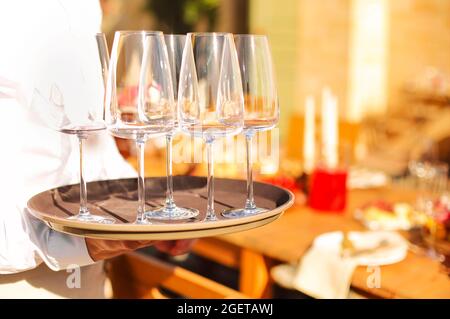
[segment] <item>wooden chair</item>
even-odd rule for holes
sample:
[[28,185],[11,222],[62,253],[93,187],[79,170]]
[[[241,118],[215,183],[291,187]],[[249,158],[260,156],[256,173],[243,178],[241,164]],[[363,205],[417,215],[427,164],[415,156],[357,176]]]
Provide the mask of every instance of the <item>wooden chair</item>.
[[215,299],[224,298],[248,298],[237,291],[202,276],[180,267],[159,260],[153,257],[144,255],[137,253],[132,253],[123,255],[108,261],[106,269],[110,279],[113,293],[113,298],[131,298],[154,299],[163,299],[168,298],[160,290],[161,286],[177,294],[187,298],[211,298]]

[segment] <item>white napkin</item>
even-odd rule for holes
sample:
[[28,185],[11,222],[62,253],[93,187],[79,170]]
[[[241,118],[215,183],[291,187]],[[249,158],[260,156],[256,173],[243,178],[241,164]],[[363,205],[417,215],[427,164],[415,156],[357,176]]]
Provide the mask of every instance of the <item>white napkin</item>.
[[315,298],[334,299],[340,299],[347,298],[349,293],[352,276],[354,271],[357,266],[364,265],[380,266],[401,261],[406,257],[408,246],[406,240],[395,232],[369,231],[367,232],[350,232],[348,236],[354,247],[357,252],[351,256],[345,257],[341,257],[341,244],[343,237],[343,232],[335,232],[323,234],[315,239],[312,246],[302,259],[296,271],[292,280],[293,287]]

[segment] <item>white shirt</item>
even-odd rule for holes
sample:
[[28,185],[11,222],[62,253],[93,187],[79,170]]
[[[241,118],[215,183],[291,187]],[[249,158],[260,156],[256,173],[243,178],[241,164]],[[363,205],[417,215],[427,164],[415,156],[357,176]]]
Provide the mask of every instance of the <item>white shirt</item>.
[[[83,43],[75,41],[78,35],[99,32],[101,20],[101,10],[98,2],[91,0],[10,0],[0,2],[0,136],[1,140],[0,173],[0,274],[14,273],[34,268],[43,261],[53,270],[61,270],[72,264],[83,266],[94,263],[87,252],[85,239],[56,232],[29,214],[26,205],[27,200],[36,193],[62,185],[79,182],[78,142],[76,137],[60,133],[48,127],[47,122],[49,115],[48,104],[41,102],[38,92],[48,97],[52,87],[56,86],[69,110],[82,112],[88,103],[99,98],[99,91],[92,85],[95,81],[92,63],[98,63],[86,54],[87,50]],[[124,160],[119,153],[112,138],[104,133],[88,140],[84,148],[86,180],[95,180],[135,176],[135,172]]]

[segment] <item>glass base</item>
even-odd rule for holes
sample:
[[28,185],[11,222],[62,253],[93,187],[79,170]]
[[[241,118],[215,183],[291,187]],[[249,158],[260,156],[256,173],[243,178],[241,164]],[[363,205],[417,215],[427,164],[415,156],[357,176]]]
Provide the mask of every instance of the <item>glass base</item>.
[[108,224],[112,224],[115,223],[115,219],[106,217],[90,214],[92,213],[85,213],[83,214],[78,214],[74,216],[69,217],[68,219],[73,220],[92,223]]
[[238,208],[225,210],[221,213],[223,217],[232,219],[235,218],[241,218],[251,216],[269,211],[267,209],[255,207],[255,208],[250,209],[246,208]]
[[134,224],[141,225],[147,225],[152,223],[145,218],[141,220],[136,220],[135,219]]
[[207,212],[206,216],[205,217],[204,221],[217,221],[218,219],[215,212],[213,211],[211,212]]
[[150,219],[163,220],[182,220],[194,218],[198,216],[200,212],[196,209],[175,206],[172,208],[166,206],[151,210],[146,212],[146,217]]

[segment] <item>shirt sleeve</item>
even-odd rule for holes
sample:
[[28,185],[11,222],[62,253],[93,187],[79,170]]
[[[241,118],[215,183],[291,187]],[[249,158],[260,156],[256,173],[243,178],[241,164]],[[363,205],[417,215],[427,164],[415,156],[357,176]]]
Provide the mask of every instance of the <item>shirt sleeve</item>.
[[[77,38],[75,33],[82,33],[100,29],[101,13],[99,3],[91,0],[81,1],[47,1],[44,8],[42,2],[18,1],[0,2],[0,27],[2,39],[8,44],[0,53],[0,117],[9,119],[0,128],[0,135],[5,137],[1,146],[8,150],[7,156],[0,156],[0,192],[2,196],[2,208],[0,212],[0,274],[13,273],[31,269],[44,262],[53,270],[61,270],[75,264],[81,266],[94,263],[89,255],[84,238],[68,235],[54,231],[45,223],[32,216],[25,205],[29,197],[39,192],[62,185],[78,183],[78,152],[76,141],[69,136],[51,130],[45,127],[42,119],[48,118],[50,111],[44,109],[35,96],[36,89],[47,97],[50,88],[55,82],[65,95],[65,101],[80,107],[79,98],[86,96],[85,92],[78,89],[80,77],[84,78],[90,69],[90,65],[83,65],[84,60],[74,59],[67,63],[66,59],[71,55],[61,54],[67,52],[73,55],[78,52],[83,58],[85,50],[73,50],[72,38]],[[112,138],[105,133],[86,142],[86,179],[90,181],[94,180],[134,176],[134,171],[119,154]],[[52,46],[46,45],[57,38],[67,42],[55,42]],[[81,70],[76,78],[72,76],[76,70]],[[14,35],[6,30],[15,29]],[[30,40],[24,42],[23,36]]]
[[50,269],[57,271],[69,268],[75,265],[81,267],[94,263],[87,249],[85,239],[81,237],[78,237],[54,231],[43,222],[31,215],[27,208],[24,211],[24,219],[26,226],[26,230],[29,236],[30,241],[33,244],[38,255],[35,258],[39,264],[39,259],[45,262]]
[[[82,266],[88,265],[94,263],[90,255],[86,246],[86,242],[84,238],[61,233],[53,230],[40,220],[35,217],[29,212],[28,208],[23,208],[23,215],[24,225],[35,252],[35,260],[41,260],[45,262],[50,269],[57,271],[73,267],[73,265]],[[85,156],[90,164],[86,169],[86,173],[90,180],[99,180],[123,178],[129,178],[136,175],[135,170],[123,158],[118,151],[114,139],[106,134],[90,138],[86,146]]]

